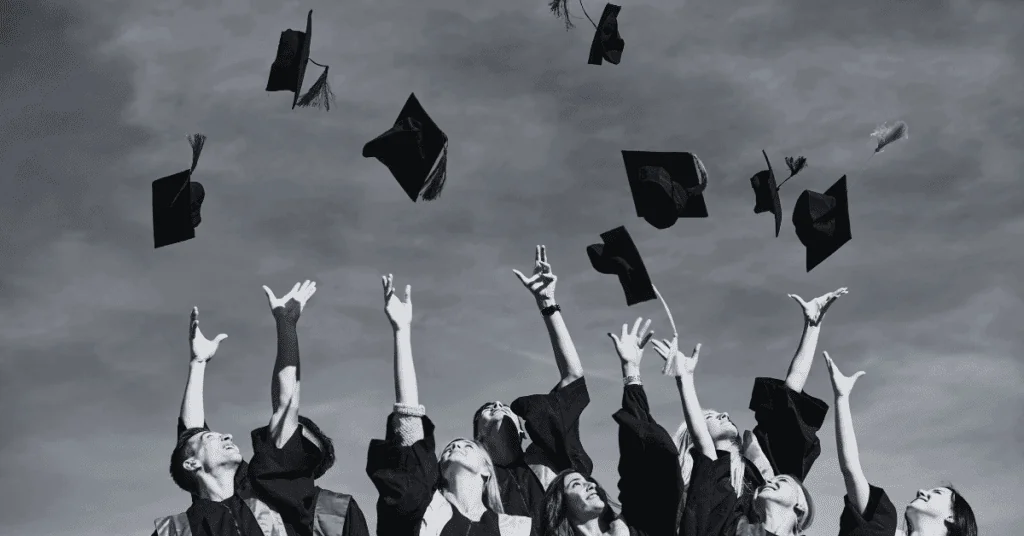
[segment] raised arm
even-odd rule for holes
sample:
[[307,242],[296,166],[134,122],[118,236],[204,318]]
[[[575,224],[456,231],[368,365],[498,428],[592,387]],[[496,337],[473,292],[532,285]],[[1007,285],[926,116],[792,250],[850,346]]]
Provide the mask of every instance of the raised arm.
[[863,515],[867,509],[870,495],[870,487],[860,462],[858,449],[849,402],[849,395],[857,379],[866,373],[859,371],[850,376],[843,376],[826,351],[822,353],[829,371],[835,397],[835,418],[836,438],[839,464],[844,480],[849,501],[857,510],[858,514]]
[[272,442],[280,449],[285,445],[298,428],[298,420],[301,376],[299,362],[299,353],[297,331],[297,322],[306,303],[316,291],[316,283],[307,280],[303,283],[296,283],[289,293],[278,299],[268,287],[263,287],[276,323],[277,333],[277,353],[272,376],[271,386],[272,414],[269,426]]
[[529,278],[517,270],[512,271],[533,295],[540,310],[552,344],[555,359],[561,379],[560,387],[564,387],[583,376],[583,369],[579,357],[554,296],[557,278],[551,271],[551,267],[547,260],[546,247],[542,245],[536,246],[534,273]]
[[221,342],[229,336],[225,334],[218,334],[212,341],[205,338],[199,327],[198,318],[198,308],[194,307],[191,314],[190,323],[190,342],[191,356],[189,366],[189,372],[180,409],[180,421],[186,429],[205,427],[204,395],[203,397],[206,363],[213,358]]
[[800,343],[790,365],[785,382],[787,387],[798,393],[802,391],[807,379],[812,365],[820,331],[820,324],[829,307],[841,296],[848,293],[847,288],[843,287],[814,299],[806,303],[800,296],[793,294],[787,295],[802,306],[804,317],[804,328]]
[[412,314],[411,293],[411,285],[406,285],[404,301],[396,296],[393,281],[393,276],[390,274],[382,279],[385,296],[385,312],[393,328],[394,344],[394,377],[396,406],[395,433],[399,435],[400,445],[410,445],[422,439],[424,434],[422,420],[423,411],[419,401],[417,380],[411,345],[411,318]]
[[655,349],[665,361],[664,375],[675,377],[683,408],[684,416],[687,428],[693,436],[695,445],[700,449],[700,453],[712,461],[717,460],[717,454],[714,441],[710,434],[703,412],[696,394],[694,379],[694,373],[699,357],[700,343],[694,348],[692,357],[687,357],[678,350],[678,340],[653,341]]

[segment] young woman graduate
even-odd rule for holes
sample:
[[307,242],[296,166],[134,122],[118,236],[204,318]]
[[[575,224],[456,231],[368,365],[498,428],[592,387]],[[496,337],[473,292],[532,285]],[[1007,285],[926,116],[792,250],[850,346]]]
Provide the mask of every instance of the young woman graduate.
[[[813,503],[802,484],[820,453],[820,440],[816,437],[828,410],[827,403],[803,392],[812,362],[824,315],[835,300],[847,293],[845,287],[806,302],[797,295],[788,295],[802,306],[804,318],[804,330],[799,346],[791,362],[785,381],[772,378],[756,378],[749,406],[755,413],[756,427],[743,443],[736,427],[727,414],[710,409],[704,411],[705,421],[716,450],[745,455],[730,456],[732,485],[738,498],[734,513],[723,525],[721,536],[734,536],[740,528],[760,517],[755,507],[755,492],[767,484],[771,486],[799,487],[802,497],[799,530],[806,531],[811,525],[814,515]],[[674,434],[679,448],[681,469],[684,481],[684,502],[693,468],[692,450],[694,442],[685,421]],[[677,353],[677,339],[652,342],[659,354],[666,358]],[[758,462],[751,454],[763,455],[762,464]]]
[[366,471],[379,493],[377,504],[377,534],[391,536],[530,536],[532,527],[532,518],[505,514],[495,475],[495,467],[487,451],[476,440],[455,439],[442,449],[440,457],[435,452],[434,426],[419,401],[417,380],[412,355],[410,333],[412,313],[411,288],[407,284],[404,301],[395,296],[392,275],[382,277],[386,312],[394,332],[394,366],[396,402],[388,419],[385,439],[373,439],[369,445]]
[[[517,270],[512,270],[520,281],[533,295],[548,332],[560,378],[559,383],[548,393],[519,397],[510,406],[497,401],[486,402],[473,415],[473,438],[489,452],[494,463],[497,483],[506,513],[533,517],[536,523],[540,517],[544,493],[548,485],[559,471],[570,468],[589,475],[594,465],[580,442],[579,419],[590,400],[582,365],[555,298],[557,278],[548,262],[545,245],[537,245],[533,273],[529,278]],[[528,432],[531,443],[524,451],[525,432]]]
[[675,536],[677,514],[682,484],[677,462],[678,455],[671,437],[652,417],[639,372],[644,346],[654,333],[648,331],[650,319],[642,326],[639,317],[630,331],[625,324],[619,337],[609,333],[614,342],[623,373],[624,389],[621,408],[612,416],[619,426],[620,461],[618,465],[620,510],[618,515],[606,491],[594,478],[571,469],[560,472],[551,484],[545,497],[541,536]]
[[[859,455],[849,402],[849,395],[856,381],[865,373],[860,371],[850,376],[844,376],[835,365],[828,353],[824,351],[823,356],[829,371],[835,399],[835,422],[837,447],[840,467],[846,487],[845,506],[840,519],[839,536],[892,536],[897,533],[898,515],[894,506],[883,489],[869,484],[860,462]],[[954,487],[946,486],[919,491],[903,512],[908,536],[978,536],[978,529],[973,510],[961,494]]]

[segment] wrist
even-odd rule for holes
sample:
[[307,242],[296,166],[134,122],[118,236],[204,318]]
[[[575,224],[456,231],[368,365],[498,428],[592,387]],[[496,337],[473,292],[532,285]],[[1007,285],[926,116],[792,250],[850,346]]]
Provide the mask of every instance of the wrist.
[[639,365],[638,364],[623,362],[621,365],[621,369],[623,378],[626,378],[630,376],[634,376],[639,377],[640,373]]
[[203,368],[207,365],[208,359],[203,359],[201,360],[193,357],[190,361],[189,365],[190,369]]
[[408,336],[411,329],[411,325],[393,325],[393,332],[396,337],[403,336]]
[[538,308],[543,309],[556,305],[556,300],[552,297],[547,297],[545,298],[538,298],[537,300]]
[[275,316],[276,325],[278,329],[285,329],[294,328],[297,324],[298,318],[290,318],[282,316]]

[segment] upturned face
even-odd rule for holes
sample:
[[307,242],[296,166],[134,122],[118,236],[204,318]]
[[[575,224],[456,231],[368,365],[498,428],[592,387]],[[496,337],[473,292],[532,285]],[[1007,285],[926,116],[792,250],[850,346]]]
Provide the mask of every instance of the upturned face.
[[914,498],[907,506],[906,513],[909,520],[916,525],[923,519],[946,520],[953,521],[952,508],[953,498],[952,491],[945,487],[939,487],[928,490],[919,490]]
[[464,439],[455,439],[444,448],[439,459],[443,475],[452,470],[467,470],[473,473],[486,477],[490,476],[487,462],[483,451],[475,442]]
[[597,492],[597,484],[578,473],[570,473],[563,481],[563,489],[570,519],[577,521],[588,519],[601,514],[604,510],[606,505]]
[[764,502],[772,502],[791,510],[806,503],[803,497],[803,492],[800,485],[791,477],[787,475],[779,475],[767,480],[765,484],[758,488],[755,492],[755,501]]
[[738,438],[738,429],[729,417],[728,413],[713,411],[715,410],[709,410],[705,412],[705,417],[709,432],[714,441]]
[[509,440],[519,441],[518,416],[512,411],[510,407],[498,401],[494,401],[485,405],[477,415],[475,425],[480,435],[486,437],[492,437],[496,434],[508,435]]
[[189,441],[191,450],[196,453],[185,461],[186,465],[192,465],[197,464],[207,472],[211,472],[216,467],[241,463],[242,455],[237,445],[233,443],[231,435],[209,431],[205,431],[193,436]]

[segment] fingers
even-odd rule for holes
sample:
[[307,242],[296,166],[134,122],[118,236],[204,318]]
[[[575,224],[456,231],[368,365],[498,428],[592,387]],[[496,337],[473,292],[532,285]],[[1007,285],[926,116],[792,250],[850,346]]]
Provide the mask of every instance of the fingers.
[[655,339],[650,341],[655,350],[661,357],[667,361],[669,354],[669,347],[666,342],[660,341]]
[[405,288],[405,303],[410,305],[411,301],[411,285],[407,284]]
[[265,285],[262,287],[267,297],[269,302],[272,304],[279,300],[277,300],[277,298],[273,292],[268,286]]
[[641,322],[643,321],[642,317],[638,317],[635,322],[632,329],[631,333],[634,337],[638,336],[638,334]]
[[697,360],[699,359],[699,355],[701,347],[701,343],[698,343],[694,348],[693,350],[692,359]]
[[196,324],[198,320],[198,307],[194,306],[191,312],[190,317],[190,321],[192,324]]
[[394,292],[392,278],[391,273],[386,276],[382,276],[382,283],[383,289],[385,293],[385,301],[387,301]]
[[540,245],[536,245],[535,248],[535,265],[541,262],[542,247]]
[[298,281],[292,288],[289,292],[288,294],[293,294],[297,293],[300,288],[301,285]]
[[640,338],[644,338],[647,333],[651,323],[651,319],[648,319],[644,324],[640,330],[639,335]]
[[655,332],[651,331],[650,331],[642,338],[638,346],[642,350],[651,340]]
[[614,342],[617,347],[621,344],[619,339],[614,333],[608,332],[607,334]]
[[218,344],[229,336],[227,334],[222,333],[218,335],[217,335],[213,341],[214,344]]
[[851,377],[852,380],[855,381],[859,378],[865,374],[865,371],[859,371],[854,374]]
[[788,294],[788,296],[802,306],[806,304],[806,303],[799,295],[793,294]]
[[822,353],[823,357],[826,362],[826,364],[830,371],[834,368],[834,363],[831,358],[828,352],[827,351],[823,351]]
[[[543,264],[547,265],[548,261],[546,251],[546,245],[539,245],[539,253],[538,260]],[[550,269],[550,265],[548,265],[547,268]]]
[[846,294],[848,294],[848,288],[846,287],[841,287],[832,293],[834,299]]
[[516,269],[512,269],[513,272],[521,282],[523,284],[528,286],[530,282],[529,279],[523,273]]
[[629,334],[628,329],[628,324],[623,323],[625,324],[622,325],[621,336],[623,338],[624,338]]

